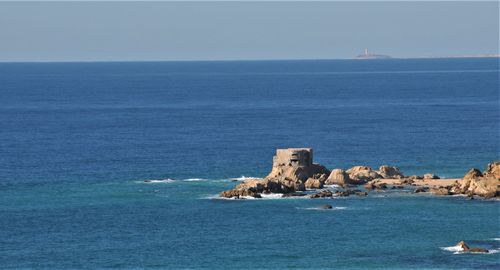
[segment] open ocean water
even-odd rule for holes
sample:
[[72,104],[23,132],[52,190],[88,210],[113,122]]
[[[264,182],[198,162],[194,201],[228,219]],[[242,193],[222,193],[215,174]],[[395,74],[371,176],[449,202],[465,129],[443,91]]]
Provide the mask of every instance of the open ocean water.
[[[107,268],[130,269],[410,269],[500,269],[500,202],[481,200],[469,201],[462,197],[437,197],[407,193],[374,193],[365,198],[352,197],[332,200],[291,199],[229,200],[214,199],[218,192],[236,186],[228,179],[243,176],[263,177],[270,170],[275,149],[289,147],[313,147],[315,160],[331,169],[363,165],[375,167],[385,164],[398,166],[408,175],[432,172],[445,177],[462,177],[471,166],[484,170],[487,163],[500,159],[499,59],[464,59],[289,61],[70,63],[0,63],[0,269],[94,269]],[[456,254],[442,248],[455,245],[460,240],[492,250],[491,254]],[[335,209],[321,211],[314,208],[325,203],[331,203]],[[165,180],[147,183],[143,180]]]

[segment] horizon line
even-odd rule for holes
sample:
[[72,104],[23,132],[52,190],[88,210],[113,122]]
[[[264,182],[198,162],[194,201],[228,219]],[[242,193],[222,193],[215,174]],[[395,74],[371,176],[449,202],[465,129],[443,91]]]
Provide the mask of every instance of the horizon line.
[[288,58],[266,59],[198,59],[200,60],[192,59],[180,59],[176,60],[172,59],[170,60],[166,59],[162,60],[139,60],[141,59],[133,60],[58,60],[20,60],[6,61],[0,60],[1,64],[8,63],[108,63],[143,62],[241,62],[264,61],[321,61],[344,60],[357,60],[362,61],[385,60],[402,60],[409,59],[407,60],[416,59],[446,59],[469,58],[500,58],[500,54],[477,54],[473,55],[449,56],[432,56],[410,57],[396,57],[382,58],[366,59],[353,57],[347,58]]

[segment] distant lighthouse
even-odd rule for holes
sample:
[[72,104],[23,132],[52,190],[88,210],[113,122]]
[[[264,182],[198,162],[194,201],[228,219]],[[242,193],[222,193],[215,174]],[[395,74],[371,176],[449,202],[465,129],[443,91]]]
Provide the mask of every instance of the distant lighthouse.
[[356,56],[355,60],[356,59],[386,59],[391,58],[391,57],[387,55],[377,54],[373,54],[369,53],[368,48],[365,48],[363,54]]

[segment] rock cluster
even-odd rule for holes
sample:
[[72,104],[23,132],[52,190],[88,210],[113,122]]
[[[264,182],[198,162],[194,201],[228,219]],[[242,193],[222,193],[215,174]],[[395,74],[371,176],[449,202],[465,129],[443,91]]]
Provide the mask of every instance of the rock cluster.
[[293,148],[289,149],[278,149],[273,159],[273,166],[271,172],[263,179],[256,179],[248,180],[238,185],[234,189],[224,191],[219,194],[221,197],[232,198],[239,198],[247,196],[258,198],[261,193],[277,193],[288,194],[309,189],[317,189],[322,188],[330,172],[326,167],[312,162],[312,149],[306,148]]
[[271,171],[264,179],[248,179],[238,185],[233,189],[221,192],[219,196],[229,198],[243,198],[247,197],[260,198],[261,194],[278,193],[288,196],[303,195],[302,191],[323,189],[326,185],[337,185],[345,189],[338,191],[322,190],[310,196],[312,198],[323,198],[354,195],[367,196],[366,192],[350,189],[355,185],[362,185],[367,190],[382,192],[387,189],[401,189],[407,186],[416,186],[414,193],[428,192],[439,195],[465,194],[469,196],[478,196],[489,198],[500,196],[499,186],[500,182],[500,161],[488,164],[486,171],[482,172],[477,169],[472,169],[461,179],[453,179],[435,180],[440,178],[436,175],[429,173],[422,176],[406,176],[396,167],[384,165],[375,170],[367,166],[355,166],[347,170],[335,169],[330,172],[325,166],[312,162],[312,148],[291,148],[289,149],[278,149],[273,159],[273,166]]
[[491,198],[500,196],[500,162],[489,163],[486,170],[482,173],[477,169],[473,168],[466,174],[462,180],[449,187],[449,192],[452,194],[464,194],[469,196],[473,196],[475,195],[487,198]]

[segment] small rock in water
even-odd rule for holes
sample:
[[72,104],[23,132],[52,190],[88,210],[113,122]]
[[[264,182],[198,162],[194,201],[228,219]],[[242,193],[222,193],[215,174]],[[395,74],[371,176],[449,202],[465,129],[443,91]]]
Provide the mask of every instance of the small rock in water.
[[456,246],[461,248],[463,252],[476,253],[489,253],[489,250],[483,248],[479,248],[475,247],[471,248],[463,241],[460,241]]
[[333,208],[332,205],[326,204],[325,205],[321,205],[320,208],[323,209],[332,209]]

